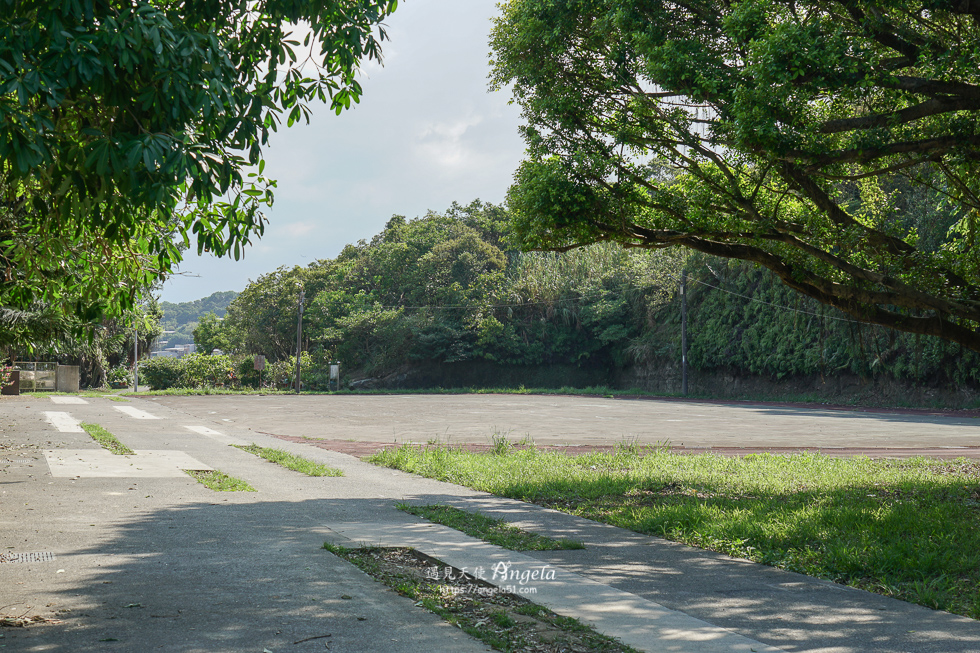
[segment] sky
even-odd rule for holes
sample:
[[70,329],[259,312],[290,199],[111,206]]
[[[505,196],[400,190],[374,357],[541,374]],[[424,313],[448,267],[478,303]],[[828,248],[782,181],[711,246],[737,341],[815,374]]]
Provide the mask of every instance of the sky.
[[403,0],[386,23],[389,40],[384,43],[384,67],[371,62],[363,66],[361,103],[337,116],[325,105],[314,105],[311,124],[300,123],[272,135],[264,174],[279,181],[274,205],[264,212],[269,220],[264,236],[238,261],[196,255],[195,244],[186,254],[179,273],[167,281],[160,292],[162,301],[181,302],[202,298],[221,290],[241,291],[250,281],[281,266],[307,265],[317,259],[335,257],[346,244],[368,239],[380,231],[393,214],[421,217],[429,210],[444,212],[455,200],[463,205],[477,198],[494,203],[502,202],[525,149],[518,132],[520,116],[507,91],[488,92],[490,18],[498,13],[495,0]]

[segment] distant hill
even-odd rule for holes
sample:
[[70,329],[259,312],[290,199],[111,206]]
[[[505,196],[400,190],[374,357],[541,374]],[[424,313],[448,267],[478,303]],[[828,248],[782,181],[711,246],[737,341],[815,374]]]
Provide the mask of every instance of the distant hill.
[[163,336],[160,340],[168,340],[168,346],[193,343],[193,332],[201,316],[207,313],[212,312],[219,317],[224,317],[231,302],[240,294],[234,291],[215,292],[206,298],[183,303],[159,302],[163,313],[160,325],[166,330],[175,332]]
[[224,317],[228,306],[240,293],[233,291],[214,292],[208,297],[188,302],[179,303],[161,302],[160,306],[163,311],[163,317],[160,324],[167,330],[174,330],[191,322],[197,322],[200,316],[212,311],[219,317]]

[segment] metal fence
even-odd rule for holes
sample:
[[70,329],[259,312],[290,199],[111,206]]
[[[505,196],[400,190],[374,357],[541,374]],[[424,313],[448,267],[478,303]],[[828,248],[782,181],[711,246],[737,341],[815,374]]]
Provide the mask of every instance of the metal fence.
[[58,363],[54,362],[14,362],[13,369],[20,370],[20,392],[51,391],[55,391],[56,387]]

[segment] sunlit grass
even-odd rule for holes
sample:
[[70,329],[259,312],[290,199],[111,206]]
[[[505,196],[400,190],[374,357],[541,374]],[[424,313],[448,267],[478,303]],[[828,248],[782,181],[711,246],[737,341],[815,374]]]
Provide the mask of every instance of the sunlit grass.
[[591,519],[889,595],[931,607],[979,618],[980,606],[980,462],[969,461],[842,459],[807,453],[788,456],[759,454],[737,459],[712,455],[680,455],[661,450],[639,451],[623,448],[613,453],[596,453],[575,457],[532,449],[489,455],[444,448],[405,447],[385,450],[370,458],[373,462],[512,498],[530,501]]
[[237,448],[261,457],[288,469],[302,473],[308,476],[321,477],[336,477],[343,476],[343,471],[328,466],[279,449],[262,447],[254,444],[248,445],[231,445]]
[[97,424],[87,423],[82,423],[81,427],[97,442],[105,449],[116,455],[135,455],[134,451],[121,443],[112,433]]
[[194,478],[200,483],[212,490],[217,491],[248,492],[257,492],[254,488],[244,480],[233,477],[217,470],[208,471],[194,470],[183,470],[189,475]]
[[554,539],[524,530],[508,524],[504,520],[492,518],[479,513],[464,511],[448,505],[433,505],[419,506],[399,503],[398,509],[439,524],[445,525],[492,544],[516,551],[555,550],[584,549],[584,545],[580,542],[568,539]]

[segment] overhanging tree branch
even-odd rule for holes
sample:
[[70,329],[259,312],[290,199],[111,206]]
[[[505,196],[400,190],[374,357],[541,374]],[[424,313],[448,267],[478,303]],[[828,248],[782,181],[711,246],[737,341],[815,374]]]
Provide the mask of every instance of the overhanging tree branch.
[[[742,6],[691,0],[680,9],[628,0],[597,0],[586,14],[580,5],[546,0],[510,0],[494,31],[495,82],[500,88],[510,83],[530,125],[532,149],[509,194],[519,238],[528,247],[564,250],[601,238],[632,247],[683,246],[714,255],[752,261],[768,267],[788,285],[863,321],[951,339],[978,350],[980,322],[980,215],[974,212],[980,192],[980,63],[972,59],[980,27],[961,18],[974,0],[947,6],[903,0],[884,7],[870,0],[817,0],[768,3],[749,19]],[[574,57],[564,50],[567,43],[575,43]],[[653,178],[665,166],[671,174]]]

